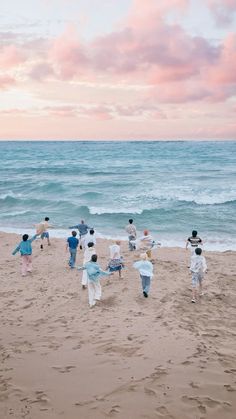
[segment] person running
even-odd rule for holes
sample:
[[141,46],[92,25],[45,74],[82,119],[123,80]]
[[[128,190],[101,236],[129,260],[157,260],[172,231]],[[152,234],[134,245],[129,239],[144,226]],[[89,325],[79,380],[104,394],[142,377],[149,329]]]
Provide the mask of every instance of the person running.
[[124,267],[123,258],[120,253],[120,246],[121,242],[118,240],[116,240],[114,245],[109,246],[110,252],[110,259],[108,263],[108,268],[110,272],[116,272],[117,270],[120,279],[122,279],[123,278],[121,272],[121,271]]
[[85,237],[84,243],[85,249],[87,248],[88,244],[89,243],[93,242],[95,247],[96,245],[96,238],[94,229],[90,229],[86,236]]
[[91,256],[91,260],[88,262],[82,267],[78,267],[78,270],[82,270],[86,269],[88,277],[88,290],[89,304],[90,308],[94,307],[96,304],[101,298],[102,293],[100,281],[100,277],[103,276],[107,276],[111,275],[111,273],[106,271],[103,271],[100,267],[97,262],[97,255],[95,254]]
[[46,218],[37,225],[36,226],[36,234],[41,236],[41,243],[40,247],[43,251],[43,241],[45,237],[47,240],[48,246],[50,246],[51,245],[49,235],[48,229],[51,228],[53,228],[53,225],[49,224],[49,217],[44,217]]
[[34,235],[30,240],[28,234],[25,234],[22,236],[22,240],[17,246],[12,253],[12,255],[14,255],[18,252],[20,252],[21,256],[22,268],[21,267],[22,276],[26,276],[27,271],[28,272],[32,272],[32,242],[37,238],[38,234]]
[[191,259],[191,262],[190,271],[192,274],[192,303],[196,303],[196,289],[198,284],[199,286],[199,295],[202,296],[203,294],[202,284],[204,277],[204,275],[207,271],[207,266],[206,261],[204,256],[202,256],[202,249],[198,246],[195,250],[194,254]]
[[[96,254],[96,250],[93,242],[89,242],[85,249],[84,254],[83,265],[90,261],[93,254]],[[88,278],[87,271],[85,270],[83,270],[82,279],[81,284],[82,282],[82,288],[85,289],[86,289],[88,282]]]
[[125,229],[128,234],[129,250],[132,251],[136,249],[135,241],[137,237],[137,233],[135,225],[133,223],[133,219],[129,219],[129,223],[126,227]]
[[153,276],[153,267],[152,263],[148,260],[148,256],[147,253],[143,253],[139,255],[141,260],[134,263],[133,267],[139,271],[140,275],[142,288],[144,297],[147,298],[149,294],[151,282],[151,280]]
[[89,229],[92,229],[92,227],[90,227],[86,224],[84,220],[82,219],[80,223],[74,226],[68,228],[72,229],[77,228],[79,230],[80,240],[80,249],[82,250],[85,246],[84,244],[86,235],[87,235]]
[[153,258],[152,257],[152,249],[155,243],[155,242],[152,236],[150,235],[148,230],[144,230],[143,235],[140,239],[140,247],[141,247],[143,251],[145,251],[149,259]]
[[70,258],[68,263],[71,269],[73,269],[75,266],[77,250],[79,244],[79,240],[76,238],[77,234],[77,232],[73,230],[70,237],[67,238],[67,241],[66,250],[69,250],[70,254]]
[[192,236],[190,237],[188,237],[186,244],[186,250],[190,244],[191,254],[194,255],[195,251],[195,250],[198,246],[203,244],[202,239],[196,235],[198,234],[196,230],[193,230],[192,232]]

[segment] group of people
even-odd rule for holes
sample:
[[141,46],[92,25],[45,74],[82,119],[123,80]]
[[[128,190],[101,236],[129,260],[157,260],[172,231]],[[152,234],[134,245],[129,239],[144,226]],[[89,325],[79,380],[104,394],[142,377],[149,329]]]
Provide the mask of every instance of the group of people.
[[[106,270],[102,270],[98,263],[98,257],[96,251],[96,238],[94,228],[87,225],[83,219],[80,223],[68,228],[72,229],[71,236],[67,238],[66,245],[66,249],[70,255],[68,263],[71,270],[76,267],[76,258],[78,247],[83,253],[83,265],[76,268],[82,273],[81,283],[83,289],[88,289],[89,307],[94,307],[97,301],[101,300],[101,290],[100,277],[114,274],[114,272],[118,272],[119,278],[122,279],[122,270],[124,267],[124,261],[120,249],[121,242],[117,240],[109,247],[110,253],[109,261]],[[144,230],[142,238],[137,239],[137,229],[133,223],[133,219],[129,219],[129,222],[125,229],[128,234],[128,245],[131,252],[140,248],[141,253],[138,260],[132,266],[139,271],[143,295],[146,299],[149,294],[151,282],[153,275],[152,249],[161,244],[155,241],[148,230]],[[206,260],[202,253],[202,240],[198,237],[196,229],[194,230],[191,237],[187,238],[186,249],[190,246],[191,252],[191,258],[190,271],[192,274],[192,301],[194,304],[197,300],[197,294],[196,289],[199,284],[199,295],[203,295],[202,285],[204,274],[207,270]],[[11,254],[15,255],[19,251],[21,255],[22,265],[22,276],[26,276],[27,272],[32,272],[32,243],[36,238],[40,237],[41,241],[40,247],[43,251],[43,242],[45,238],[50,246],[50,241],[48,229],[54,227],[49,222],[49,217],[45,217],[43,221],[36,225],[36,234],[30,239],[28,234],[24,234],[21,241]],[[79,234],[79,238],[77,238],[77,233],[76,228]]]

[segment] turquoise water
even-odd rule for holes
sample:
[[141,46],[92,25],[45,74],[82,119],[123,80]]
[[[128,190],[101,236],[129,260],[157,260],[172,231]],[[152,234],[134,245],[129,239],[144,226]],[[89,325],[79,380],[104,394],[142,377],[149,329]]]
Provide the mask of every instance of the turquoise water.
[[127,223],[128,218],[133,217],[140,233],[146,227],[165,245],[184,245],[186,237],[190,235],[192,229],[197,229],[209,249],[236,249],[236,225],[235,221],[236,203],[236,142],[72,142],[0,142],[0,229],[6,231],[25,231],[46,216],[50,216],[50,220],[56,227],[53,235],[67,235],[69,225],[78,223],[82,217],[103,236],[125,236],[124,227]]

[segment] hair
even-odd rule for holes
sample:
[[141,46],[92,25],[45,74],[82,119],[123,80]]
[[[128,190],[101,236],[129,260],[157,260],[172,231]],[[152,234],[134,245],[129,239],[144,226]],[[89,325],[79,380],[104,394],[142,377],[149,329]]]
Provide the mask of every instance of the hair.
[[197,255],[201,255],[202,251],[203,250],[199,247],[198,246],[195,250],[195,252]]
[[93,262],[97,262],[97,255],[95,254],[91,256],[91,261]]
[[81,224],[84,224],[84,219],[81,219]]
[[45,217],[45,221],[49,221],[49,217]]
[[192,237],[196,237],[197,236],[197,232],[198,231],[194,230],[192,232]]
[[89,233],[90,231],[90,235],[93,235],[94,233],[94,229],[90,229]]
[[23,241],[27,241],[29,237],[29,235],[28,234],[24,234],[22,237]]
[[129,223],[132,224],[133,223],[133,219],[129,219]]
[[90,248],[94,246],[94,243],[93,242],[89,242],[87,246],[89,247],[87,248]]
[[118,246],[119,244],[120,246],[121,242],[120,240],[116,240],[115,242]]
[[143,236],[146,236],[150,233],[149,232],[148,230],[144,230],[143,234],[145,235]]
[[76,237],[77,233],[77,232],[73,230],[72,232],[72,236],[75,237]]

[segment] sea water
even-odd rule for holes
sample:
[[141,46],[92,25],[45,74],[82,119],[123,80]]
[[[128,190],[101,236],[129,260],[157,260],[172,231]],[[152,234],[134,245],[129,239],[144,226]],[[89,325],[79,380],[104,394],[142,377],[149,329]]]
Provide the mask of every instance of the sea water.
[[184,246],[187,238],[195,228],[209,250],[221,250],[236,249],[236,141],[223,142],[193,141],[164,142],[144,141],[130,142],[100,141],[22,142],[0,142],[0,231],[33,232],[33,225],[39,222],[47,215],[55,226],[52,236],[67,237],[69,226],[79,223],[82,218],[97,231],[98,235],[105,237],[127,237],[124,228],[132,217],[140,235],[145,228],[165,246]]

